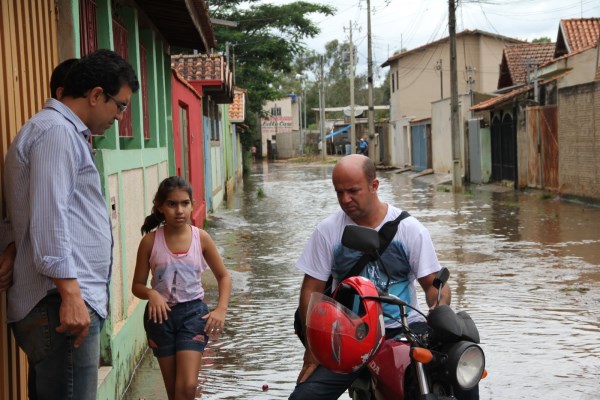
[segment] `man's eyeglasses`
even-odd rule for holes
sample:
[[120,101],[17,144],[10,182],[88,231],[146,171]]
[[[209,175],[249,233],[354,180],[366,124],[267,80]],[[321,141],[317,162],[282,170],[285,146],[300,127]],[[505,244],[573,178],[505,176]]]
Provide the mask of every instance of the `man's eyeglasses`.
[[115,102],[118,108],[120,113],[123,113],[127,110],[128,106],[125,102],[121,102],[111,95],[105,92],[103,93],[109,98]]

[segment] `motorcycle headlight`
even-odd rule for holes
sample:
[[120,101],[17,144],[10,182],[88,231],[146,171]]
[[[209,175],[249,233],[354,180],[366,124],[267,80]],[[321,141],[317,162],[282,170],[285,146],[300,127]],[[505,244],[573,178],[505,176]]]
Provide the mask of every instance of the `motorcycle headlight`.
[[485,367],[485,358],[482,349],[477,345],[471,342],[462,341],[453,345],[447,352],[448,358],[448,369],[454,381],[461,389],[466,390],[473,388],[478,384],[482,377]]

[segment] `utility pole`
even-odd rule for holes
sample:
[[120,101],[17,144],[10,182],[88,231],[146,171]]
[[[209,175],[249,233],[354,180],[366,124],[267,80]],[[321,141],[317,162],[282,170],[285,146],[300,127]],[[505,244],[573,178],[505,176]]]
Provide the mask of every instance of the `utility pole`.
[[[367,18],[368,52],[368,72],[367,70],[368,78],[368,134],[371,139],[374,136],[375,132],[374,125],[374,112],[373,95],[373,91],[372,50],[371,25],[370,4],[370,0],[367,0]],[[374,152],[370,149],[369,154],[374,154]],[[370,139],[369,143],[371,144],[374,142]]]
[[303,140],[304,144],[306,144],[307,123],[306,114],[307,105],[306,92],[304,77],[302,83],[303,94],[304,102],[303,100],[304,112],[303,120],[304,118],[303,127],[304,125]]
[[352,21],[350,21],[349,39],[350,57],[349,55],[350,63],[350,114],[350,124],[351,124],[350,128],[351,146],[350,153],[352,154],[356,153],[356,145],[355,110],[355,104],[354,81],[355,77],[354,64],[354,48],[352,34]]
[[302,103],[304,100],[303,95],[303,91],[302,94],[298,96],[299,98],[298,105],[298,109],[299,125],[301,141],[300,146],[300,154],[304,155],[304,137],[303,133],[302,116]]
[[458,102],[457,62],[456,47],[456,27],[455,4],[455,0],[449,0],[449,25],[450,59],[450,80],[451,100],[450,104],[451,112],[451,129],[452,149],[453,171],[452,177],[453,191],[457,192],[462,190],[462,179],[460,165],[460,136],[459,125]]
[[320,129],[322,149],[322,156],[323,162],[326,158],[327,148],[326,144],[325,135],[325,124],[324,119],[325,115],[324,108],[324,65],[324,57],[322,54],[320,57],[320,77],[319,100],[319,111]]

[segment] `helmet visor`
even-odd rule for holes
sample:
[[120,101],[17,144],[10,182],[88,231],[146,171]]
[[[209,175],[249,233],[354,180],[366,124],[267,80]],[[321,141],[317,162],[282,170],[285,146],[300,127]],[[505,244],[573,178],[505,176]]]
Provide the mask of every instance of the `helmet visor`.
[[307,313],[306,325],[308,344],[314,356],[324,365],[333,371],[346,373],[354,371],[364,365],[377,349],[382,337],[382,330],[378,328],[378,324],[369,324],[354,312],[335,300],[320,293],[312,293]]

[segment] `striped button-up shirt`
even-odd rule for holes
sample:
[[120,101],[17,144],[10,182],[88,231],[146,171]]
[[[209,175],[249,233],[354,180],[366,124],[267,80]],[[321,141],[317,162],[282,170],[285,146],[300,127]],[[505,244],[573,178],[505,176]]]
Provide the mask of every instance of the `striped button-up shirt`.
[[22,128],[11,145],[6,156],[4,176],[7,210],[17,250],[13,275],[13,284],[8,291],[8,322],[22,320],[40,300],[51,290],[55,288],[53,278],[63,279],[77,278],[84,301],[103,318],[107,317],[108,303],[108,289],[111,267],[112,235],[107,207],[101,190],[100,179],[89,144],[86,139],[90,133],[88,129],[72,110],[57,100],[49,99],[42,110],[32,117]]

